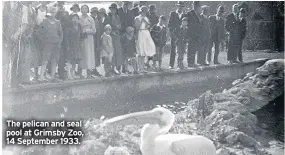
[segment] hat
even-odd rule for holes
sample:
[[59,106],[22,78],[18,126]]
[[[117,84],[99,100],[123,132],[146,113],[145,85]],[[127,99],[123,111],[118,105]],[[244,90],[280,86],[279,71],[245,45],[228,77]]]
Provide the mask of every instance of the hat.
[[65,1],[57,1],[58,4],[65,4]]
[[128,4],[132,2],[129,1],[123,1],[124,4]]
[[151,12],[155,10],[156,9],[155,5],[151,4],[150,6],[149,4],[149,11]]
[[91,7],[91,12],[90,13],[96,12],[100,12],[99,11],[97,7],[93,7],[92,9]]
[[100,8],[102,9],[99,9],[99,13],[103,13],[106,14],[106,10],[104,8]]
[[200,9],[204,10],[209,8],[209,6],[208,5],[204,5],[200,7],[202,8]]
[[185,3],[182,1],[177,1],[179,2],[175,5],[185,7]]
[[126,33],[129,33],[134,31],[134,28],[132,27],[127,27],[126,29]]
[[200,7],[201,6],[199,1],[193,1],[194,8],[195,7]]
[[80,10],[80,8],[78,4],[73,4],[73,5],[70,9],[72,12],[75,8],[76,9]]
[[188,21],[188,18],[187,17],[183,17],[182,20],[183,21]]
[[240,11],[240,13],[246,13],[246,9],[245,8],[241,8]]
[[224,12],[224,7],[222,5],[218,7],[218,10],[220,10]]
[[148,2],[146,1],[139,1],[139,5],[142,6],[146,4]]
[[140,11],[138,12],[147,11],[148,11],[146,5],[145,7],[144,5],[140,7]]
[[133,7],[137,7],[139,4],[139,2],[138,1],[134,1],[133,3]]
[[47,13],[53,13],[57,12],[57,7],[52,6],[48,6],[47,9]]
[[166,17],[163,15],[162,14],[159,18],[159,19],[164,20],[166,20]]
[[112,3],[109,8],[109,9],[113,8],[117,9],[117,4],[116,3]]

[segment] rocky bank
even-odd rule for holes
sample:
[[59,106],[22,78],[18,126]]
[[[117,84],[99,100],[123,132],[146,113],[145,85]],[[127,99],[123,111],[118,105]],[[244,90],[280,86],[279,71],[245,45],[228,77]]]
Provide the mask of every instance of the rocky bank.
[[[257,69],[255,73],[248,73],[244,78],[233,81],[231,88],[220,93],[212,93],[208,91],[203,94],[197,99],[192,100],[187,103],[185,110],[176,114],[176,122],[170,132],[178,133],[195,134],[203,135],[213,140],[217,148],[217,155],[263,155],[267,154],[278,155],[284,154],[283,143],[273,139],[267,135],[268,131],[262,128],[253,112],[259,109],[275,98],[284,93],[284,59],[276,60],[269,60],[261,67]],[[105,129],[100,126],[102,120],[90,119],[85,122],[86,137],[84,141],[83,145],[75,147],[68,147],[62,148],[42,147],[18,148],[14,150],[14,154],[36,155],[40,154],[55,155],[62,155],[66,154],[73,155],[131,155],[140,155],[139,145],[140,137],[140,128],[143,126],[136,126],[132,125],[123,127],[119,129]],[[273,147],[278,148],[278,151],[273,152],[268,149]]]

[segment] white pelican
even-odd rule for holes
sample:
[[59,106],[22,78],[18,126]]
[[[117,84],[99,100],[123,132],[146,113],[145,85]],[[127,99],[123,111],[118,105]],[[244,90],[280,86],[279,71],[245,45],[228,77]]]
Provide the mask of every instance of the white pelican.
[[216,148],[212,141],[206,137],[197,135],[177,134],[167,134],[170,129],[174,123],[175,119],[175,115],[169,110],[165,108],[160,107],[154,109],[150,111],[137,112],[116,117],[109,119],[104,122],[104,126],[113,125],[141,124],[145,124],[141,131],[141,140],[140,149],[143,155],[216,155]]

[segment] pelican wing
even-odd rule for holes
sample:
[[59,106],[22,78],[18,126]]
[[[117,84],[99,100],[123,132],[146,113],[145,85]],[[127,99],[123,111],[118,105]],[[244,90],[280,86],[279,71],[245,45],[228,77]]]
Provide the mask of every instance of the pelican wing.
[[216,149],[212,141],[205,137],[196,135],[184,135],[184,137],[173,141],[172,142],[170,146],[170,150],[176,155],[192,155],[196,154],[203,155],[216,155]]

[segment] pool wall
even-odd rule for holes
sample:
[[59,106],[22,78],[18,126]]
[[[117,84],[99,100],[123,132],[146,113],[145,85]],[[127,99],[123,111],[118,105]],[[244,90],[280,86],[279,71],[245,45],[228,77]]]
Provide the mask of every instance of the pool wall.
[[[43,106],[50,104],[58,104],[64,102],[71,102],[76,101],[76,103],[82,101],[82,105],[86,101],[94,101],[94,105],[98,101],[106,101],[106,104],[114,103],[114,107],[118,100],[129,100],[145,92],[162,91],[166,89],[175,89],[176,86],[190,86],[199,83],[211,83],[215,84],[219,81],[222,81],[228,79],[237,79],[242,77],[249,72],[255,72],[257,67],[261,66],[269,59],[258,59],[253,61],[241,64],[240,64],[209,66],[201,68],[190,69],[181,71],[171,71],[159,73],[151,73],[144,75],[125,76],[109,78],[93,79],[73,81],[68,81],[60,83],[33,85],[26,88],[3,90],[3,111],[9,111],[9,108],[21,105],[39,104]],[[189,89],[195,89],[197,88],[189,87]],[[213,82],[209,82],[210,79]]]

